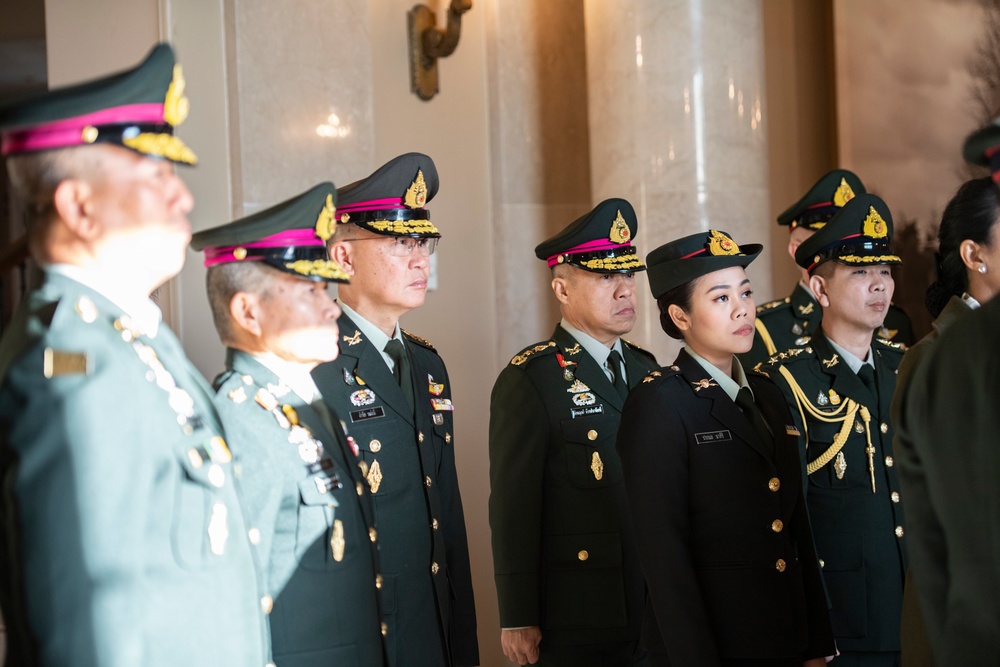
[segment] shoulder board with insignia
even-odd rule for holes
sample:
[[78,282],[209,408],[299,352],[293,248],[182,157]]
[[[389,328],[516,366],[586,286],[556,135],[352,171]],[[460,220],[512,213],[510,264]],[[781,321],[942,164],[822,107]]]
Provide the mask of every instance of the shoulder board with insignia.
[[628,346],[629,348],[654,361],[655,363],[655,356],[649,351],[645,349],[633,342],[623,338],[621,338],[622,342]]
[[517,366],[523,365],[530,357],[551,353],[557,351],[557,344],[550,340],[526,348],[512,358],[510,364]]
[[788,304],[790,303],[789,297],[786,297],[782,299],[777,299],[767,303],[757,306],[756,311],[758,314],[763,313]]
[[807,359],[812,357],[814,350],[810,347],[799,347],[792,348],[776,354],[769,358],[766,363],[771,365],[776,364],[788,363],[797,359]]
[[654,382],[661,379],[681,374],[680,373],[680,368],[676,366],[666,366],[650,372],[640,381],[639,386]]
[[408,338],[414,342],[436,353],[436,348],[430,343],[425,339],[415,335],[401,328],[401,332]]
[[881,345],[901,352],[905,352],[908,348],[904,343],[898,342],[893,342],[881,337],[875,337],[875,341]]

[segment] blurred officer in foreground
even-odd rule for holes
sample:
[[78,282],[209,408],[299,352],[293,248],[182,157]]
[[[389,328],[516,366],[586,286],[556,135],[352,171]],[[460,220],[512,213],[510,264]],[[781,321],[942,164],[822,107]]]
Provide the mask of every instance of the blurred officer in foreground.
[[888,311],[894,287],[890,266],[902,262],[891,248],[893,230],[890,210],[880,198],[866,193],[849,200],[824,228],[799,245],[795,261],[810,274],[809,286],[823,310],[821,326],[803,346],[779,353],[761,368],[782,390],[800,435],[801,455],[808,482],[804,486],[816,548],[830,600],[831,621],[840,655],[831,662],[837,667],[859,665],[898,667],[900,656],[900,621],[903,581],[907,563],[902,504],[893,456],[890,408],[902,347],[873,336]]
[[382,600],[387,626],[387,650],[392,667],[473,666],[479,663],[476,623],[466,530],[456,468],[452,394],[445,364],[430,343],[399,328],[399,317],[424,303],[431,257],[440,236],[425,206],[439,189],[435,165],[428,156],[411,152],[391,160],[367,178],[339,189],[335,232],[328,242],[329,256],[350,274],[350,283],[339,286],[340,348],[337,360],[319,365],[312,373],[327,405],[343,418],[360,451],[361,463],[372,497],[379,550],[383,572]]
[[552,269],[552,287],[563,317],[550,339],[531,345],[515,356],[496,381],[491,400],[490,442],[490,515],[496,583],[499,597],[502,646],[507,657],[520,664],[625,666],[647,664],[638,643],[645,594],[615,441],[625,394],[657,363],[651,354],[620,338],[634,327],[636,316],[634,272],[646,270],[632,243],[638,227],[633,207],[624,199],[608,199],[536,248],[536,255]]
[[[739,355],[741,362],[748,368],[792,347],[800,347],[807,338],[818,329],[823,312],[809,286],[809,273],[800,267],[801,277],[795,288],[788,297],[774,300],[757,307],[756,334],[753,347],[748,353]],[[865,187],[855,174],[847,170],[837,169],[826,174],[818,180],[802,198],[778,216],[777,223],[789,229],[788,253],[794,261],[797,249],[806,240],[825,227],[834,215],[853,197],[866,193]],[[915,341],[909,318],[903,310],[891,303],[877,334],[884,339],[909,345]]]
[[96,81],[57,90],[0,108],[0,132],[16,199],[23,204],[32,255],[44,270],[44,283],[26,298],[0,344],[0,448],[3,524],[0,534],[0,592],[9,643],[8,665],[90,667],[264,665],[266,649],[253,559],[234,484],[234,468],[208,385],[188,360],[149,294],[180,271],[190,236],[191,195],[174,170],[173,162],[194,163],[194,153],[172,134],[189,110],[181,71],[169,46],[160,45],[135,69]]
[[327,667],[333,665],[386,665],[377,589],[382,585],[376,544],[369,537],[374,528],[372,513],[356,451],[340,420],[325,407],[309,372],[320,363],[336,359],[339,308],[327,293],[328,282],[348,282],[346,273],[326,255],[325,240],[333,230],[335,188],[324,182],[297,197],[240,220],[193,235],[192,247],[205,252],[208,294],[216,327],[227,349],[226,370],[215,381],[217,405],[242,472],[241,482],[251,541],[258,546],[268,604],[273,658],[278,665]]
[[[908,511],[916,583],[926,628],[937,666],[945,667],[991,663],[1000,649],[1000,520],[996,509],[1000,504],[1000,462],[996,456],[1000,394],[1000,358],[995,340],[1000,322],[1000,303],[992,275],[1000,270],[1000,258],[995,251],[996,225],[984,214],[982,222],[992,230],[988,238],[976,243],[969,259],[969,291],[974,290],[973,274],[982,279],[975,300],[984,299],[982,307],[960,315],[924,352],[907,383],[897,395],[900,471],[905,491],[916,499]],[[964,146],[965,160],[990,167],[994,184],[1000,180],[1000,119],[970,135]]]

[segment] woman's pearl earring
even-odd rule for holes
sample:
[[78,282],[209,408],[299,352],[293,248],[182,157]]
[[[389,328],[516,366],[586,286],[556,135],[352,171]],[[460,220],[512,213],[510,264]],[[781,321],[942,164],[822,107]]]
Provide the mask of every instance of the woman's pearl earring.
[[987,272],[987,268],[985,266],[981,266],[977,269],[980,274],[984,274]]

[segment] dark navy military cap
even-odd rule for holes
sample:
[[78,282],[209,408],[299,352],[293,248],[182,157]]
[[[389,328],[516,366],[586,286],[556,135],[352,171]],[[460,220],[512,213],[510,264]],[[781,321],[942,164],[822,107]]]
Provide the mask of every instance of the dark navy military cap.
[[990,167],[994,183],[1000,181],[1000,118],[996,118],[988,125],[972,133],[965,141],[963,147],[963,156],[965,160],[973,164]]
[[660,246],[649,253],[646,257],[648,280],[653,297],[657,299],[671,290],[711,272],[735,266],[747,267],[763,249],[762,244],[750,244],[739,246],[725,231],[709,230],[684,237]]
[[790,230],[801,227],[816,231],[822,229],[843,205],[857,195],[863,194],[867,191],[859,178],[850,171],[839,169],[826,174],[818,180],[802,198],[779,215],[777,221],[779,225],[789,226]]
[[338,191],[339,206],[337,220],[339,224],[353,223],[372,232],[388,236],[417,237],[441,237],[440,231],[430,222],[430,211],[424,207],[437,193],[439,185],[437,170],[431,158],[421,153],[407,153],[393,159],[364,179],[342,187]]
[[189,105],[184,93],[185,85],[180,65],[176,64],[173,50],[168,44],[158,44],[143,63],[132,69],[99,79],[0,103],[0,153],[6,156],[98,143],[109,143],[125,147],[142,154],[188,164],[197,163],[197,157],[172,131],[187,118]]
[[638,225],[635,210],[626,199],[614,198],[599,203],[593,210],[577,219],[557,234],[534,248],[537,258],[547,261],[549,267],[565,264],[596,273],[627,273],[641,271],[646,269],[631,242],[635,237]]
[[339,264],[328,258],[325,241],[331,236],[334,225],[336,193],[333,183],[323,182],[304,193],[267,209],[224,225],[193,234],[191,245],[193,249],[205,252],[205,267],[234,262],[259,261],[282,271],[314,281],[349,282],[349,277]]
[[851,200],[820,230],[802,243],[796,251],[795,260],[799,266],[811,272],[821,263],[830,260],[849,265],[902,264],[901,258],[891,250],[893,227],[891,214],[888,207],[882,199],[872,194],[861,194]]

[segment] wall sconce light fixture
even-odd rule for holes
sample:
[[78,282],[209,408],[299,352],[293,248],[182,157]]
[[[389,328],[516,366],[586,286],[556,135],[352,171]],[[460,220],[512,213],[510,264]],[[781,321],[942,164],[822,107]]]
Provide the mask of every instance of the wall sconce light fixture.
[[472,0],[452,0],[448,9],[446,29],[442,31],[436,27],[436,17],[434,11],[426,5],[417,4],[407,13],[410,54],[411,90],[421,99],[428,102],[439,90],[437,60],[450,55],[455,49],[459,41],[461,28],[461,15],[472,8]]

